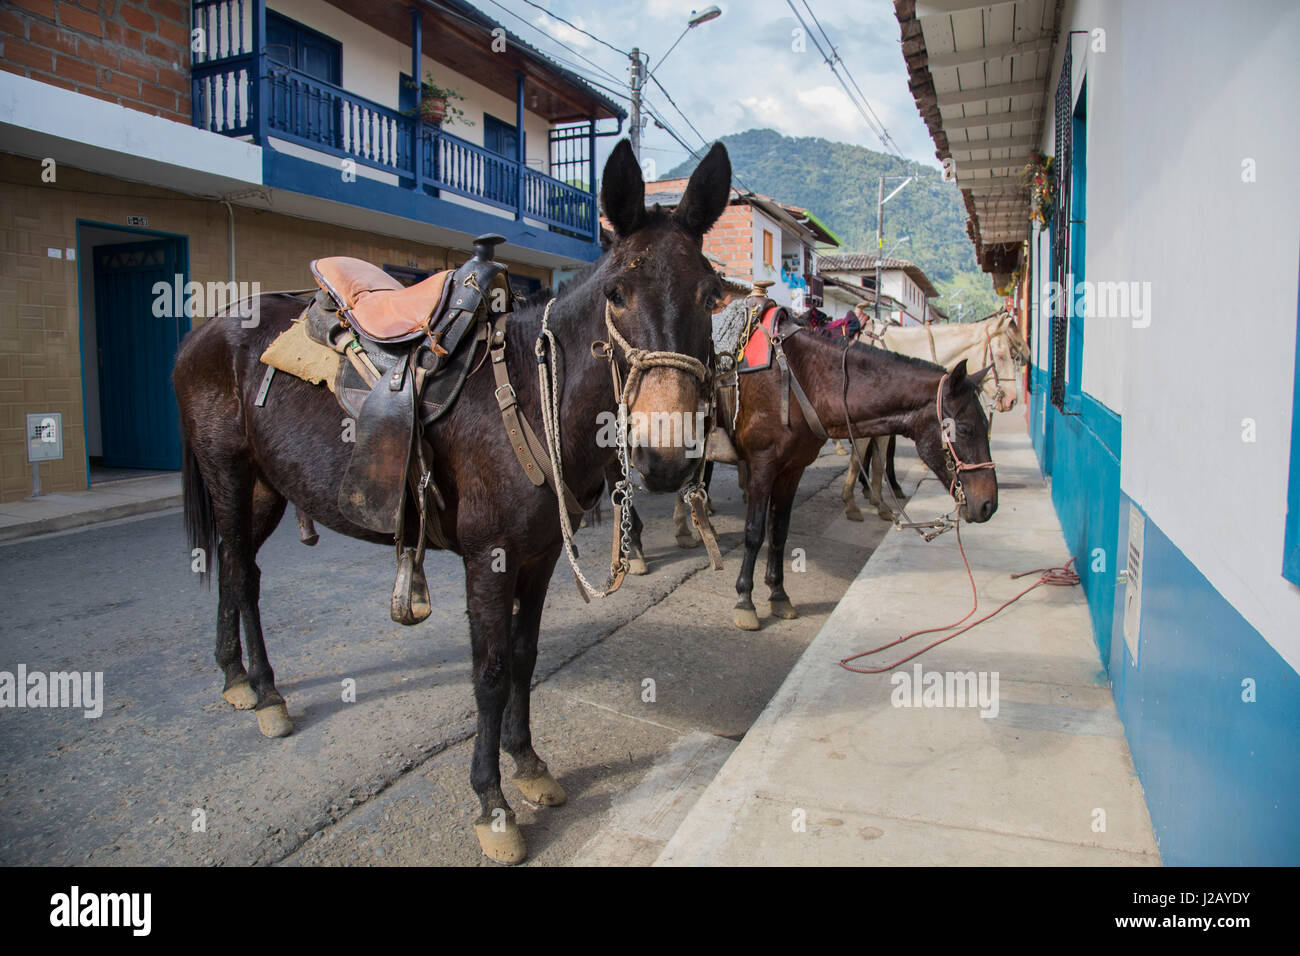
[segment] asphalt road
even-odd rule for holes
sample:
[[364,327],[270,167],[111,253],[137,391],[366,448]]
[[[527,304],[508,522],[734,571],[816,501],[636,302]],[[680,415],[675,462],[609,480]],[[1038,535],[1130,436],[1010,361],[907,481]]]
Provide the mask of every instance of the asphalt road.
[[[426,564],[435,609],[431,619],[412,629],[393,624],[386,611],[393,577],[391,551],[324,531],[316,548],[301,546],[290,516],[262,550],[262,616],[269,654],[296,728],[288,739],[266,740],[252,717],[223,703],[213,653],[216,593],[197,586],[176,511],[0,546],[0,670],[103,672],[105,703],[99,719],[68,709],[0,709],[0,864],[478,864],[483,862],[469,823],[478,808],[468,778],[473,709],[461,563],[454,555],[430,552]],[[793,622],[766,618],[766,588],[755,588],[763,629],[744,633],[730,625],[743,512],[733,468],[717,469],[715,525],[728,560],[725,572],[709,571],[702,548],[684,552],[673,543],[669,497],[640,497],[651,575],[629,579],[615,598],[583,605],[562,561],[545,612],[534,695],[534,735],[538,749],[570,794],[565,808],[533,809],[507,784],[534,863],[650,862],[657,837],[649,830],[625,846],[598,845],[623,796],[648,782],[668,755],[724,748],[743,736],[886,530],[883,523],[850,524],[840,516],[838,479],[847,460],[827,453],[803,476],[789,547],[805,549],[807,571],[787,574],[787,589],[804,616]],[[579,532],[583,555],[606,555],[608,526]],[[343,680],[356,682],[356,702],[344,701]],[[645,679],[654,680],[654,701],[644,700]]]

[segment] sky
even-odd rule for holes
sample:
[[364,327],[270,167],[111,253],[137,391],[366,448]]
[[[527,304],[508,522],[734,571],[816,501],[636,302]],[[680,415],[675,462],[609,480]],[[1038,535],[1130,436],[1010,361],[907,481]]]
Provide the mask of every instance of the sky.
[[[650,56],[648,67],[692,124],[708,140],[754,128],[770,128],[790,136],[817,136],[886,151],[813,44],[813,34],[825,45],[807,10],[816,16],[854,80],[904,157],[938,168],[933,146],[910,92],[891,0],[793,0],[810,29],[798,51],[800,26],[786,0],[734,0],[718,3],[723,16],[692,29],[666,59],[662,59],[685,28],[691,14],[709,4],[677,0],[537,0],[536,7],[522,0],[472,0],[478,7],[522,39],[610,88],[627,94],[629,59],[549,15],[548,10],[624,52],[635,46]],[[651,120],[643,135],[643,159],[648,179],[661,178],[689,154]],[[702,142],[652,82],[645,93],[646,102],[694,149]],[[602,139],[598,159],[601,163],[617,139]],[[626,109],[627,100],[611,96]]]

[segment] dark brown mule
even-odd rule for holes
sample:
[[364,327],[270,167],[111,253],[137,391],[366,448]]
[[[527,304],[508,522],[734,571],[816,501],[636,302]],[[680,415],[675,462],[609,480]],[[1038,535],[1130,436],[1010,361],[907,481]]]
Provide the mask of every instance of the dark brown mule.
[[[216,659],[225,677],[225,697],[238,708],[256,708],[263,733],[279,736],[292,729],[265,650],[260,620],[257,550],[277,526],[289,501],[324,526],[353,537],[391,545],[391,539],[350,524],[337,509],[338,492],[352,447],[341,440],[340,411],[330,392],[286,375],[276,377],[264,407],[254,405],[263,370],[258,357],[302,310],[298,299],[268,295],[259,302],[260,323],[247,329],[231,318],[213,318],[187,337],[178,354],[174,378],[183,427],[186,519],[193,546],[210,551],[219,540],[219,601]],[[478,726],[470,780],[482,806],[475,830],[488,857],[514,863],[524,858],[524,843],[500,786],[499,749],[515,758],[517,784],[529,800],[550,806],[564,802],[564,793],[532,746],[529,718],[530,685],[544,600],[562,544],[557,502],[549,487],[535,487],[522,471],[502,425],[491,369],[480,367],[469,378],[454,408],[428,429],[435,454],[434,479],[447,505],[439,515],[443,532],[464,560]],[[730,161],[719,143],[698,166],[675,213],[646,209],[641,172],[627,143],[621,142],[606,163],[600,198],[616,237],[608,252],[561,290],[550,309],[549,324],[562,352],[561,445],[565,481],[585,505],[599,496],[614,448],[599,441],[598,420],[616,409],[609,364],[591,351],[594,342],[608,340],[606,313],[626,342],[638,349],[676,352],[706,362],[710,356],[710,313],[722,289],[702,250],[702,238],[724,209],[730,189]],[[542,325],[542,302],[514,312],[507,326],[507,365],[523,413],[542,435],[535,343]],[[695,378],[672,367],[648,369],[629,405],[632,413],[693,415],[705,397]],[[681,486],[697,463],[680,449],[640,448],[632,456],[648,489],[669,491]],[[506,572],[493,570],[495,548],[505,551]],[[627,381],[626,355],[615,349],[620,372]],[[247,673],[241,658],[241,622],[248,661]]]
[[[782,344],[795,380],[803,387],[827,435],[840,439],[900,434],[913,440],[923,462],[947,484],[951,479],[936,401],[945,370],[938,365],[880,350],[824,338],[804,331],[784,336]],[[789,399],[789,424],[782,423],[782,375],[775,361],[768,370],[739,375],[739,411],[733,434],[729,422],[724,423],[742,460],[747,464],[745,554],[736,586],[739,597],[733,616],[736,626],[753,631],[760,625],[752,599],[754,565],[770,519],[770,543],[765,582],[771,590],[770,605],[774,617],[792,618],[798,615],[784,588],[784,552],[794,497],[803,470],[815,460],[824,442],[809,427],[796,400]],[[951,420],[947,430],[958,460],[974,465],[989,462],[988,427],[977,393],[984,371],[968,376],[963,363],[943,382],[942,417]],[[961,518],[978,523],[988,520],[997,508],[997,483],[993,468],[962,472],[961,485],[965,499]],[[847,412],[843,370],[848,369]]]

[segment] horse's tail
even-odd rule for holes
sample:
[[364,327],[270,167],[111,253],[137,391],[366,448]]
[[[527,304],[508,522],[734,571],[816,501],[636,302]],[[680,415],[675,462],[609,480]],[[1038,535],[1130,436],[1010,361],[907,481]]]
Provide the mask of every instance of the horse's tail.
[[[212,563],[217,560],[215,546],[218,538],[214,505],[201,472],[198,460],[187,438],[182,437],[182,482],[185,526],[191,555],[200,559],[199,581],[210,587]],[[196,548],[200,554],[193,555]]]

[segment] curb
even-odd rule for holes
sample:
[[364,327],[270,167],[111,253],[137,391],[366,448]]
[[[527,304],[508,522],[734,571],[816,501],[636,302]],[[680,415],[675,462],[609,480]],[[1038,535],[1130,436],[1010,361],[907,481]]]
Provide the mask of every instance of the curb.
[[0,544],[45,534],[93,525],[123,518],[182,507],[183,497],[180,492],[153,499],[128,502],[106,507],[47,517],[0,527]]

